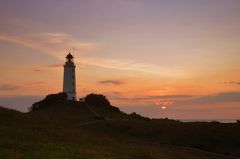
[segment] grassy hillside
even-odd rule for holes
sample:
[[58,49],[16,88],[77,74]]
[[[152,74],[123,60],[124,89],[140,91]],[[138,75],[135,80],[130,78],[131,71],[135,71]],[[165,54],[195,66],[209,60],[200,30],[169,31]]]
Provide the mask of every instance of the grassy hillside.
[[128,115],[110,106],[100,106],[94,105],[84,102],[73,102],[53,101],[44,105],[44,108],[33,111],[29,113],[22,113],[11,110],[0,108],[0,158],[7,159],[16,159],[20,158],[27,159],[36,159],[40,158],[49,159],[55,158],[60,159],[78,158],[83,159],[162,159],[225,159],[238,158],[233,156],[240,156],[240,124],[200,123],[185,123],[169,120],[150,120],[134,115]]

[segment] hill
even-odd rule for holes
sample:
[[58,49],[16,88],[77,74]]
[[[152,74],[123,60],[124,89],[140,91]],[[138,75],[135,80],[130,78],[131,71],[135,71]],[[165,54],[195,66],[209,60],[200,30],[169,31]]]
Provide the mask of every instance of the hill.
[[16,117],[22,114],[22,113],[15,110],[5,108],[1,106],[0,107],[0,125],[3,124],[9,124],[14,121]]
[[[215,122],[209,123],[183,123],[178,121],[162,119],[155,120],[142,117],[136,114],[126,114],[122,112],[117,108],[110,105],[110,103],[102,102],[103,97],[97,98],[93,97],[94,103],[89,100],[85,99],[81,101],[73,102],[66,101],[62,94],[57,95],[51,95],[40,101],[33,104],[32,110],[28,113],[22,113],[4,108],[0,108],[1,121],[0,128],[0,158],[8,159],[17,158],[42,158],[46,159],[55,158],[108,159],[142,159],[203,159],[229,159],[238,158],[233,156],[240,156],[240,124],[236,123],[230,124],[224,124]],[[59,101],[59,95],[63,97]]]

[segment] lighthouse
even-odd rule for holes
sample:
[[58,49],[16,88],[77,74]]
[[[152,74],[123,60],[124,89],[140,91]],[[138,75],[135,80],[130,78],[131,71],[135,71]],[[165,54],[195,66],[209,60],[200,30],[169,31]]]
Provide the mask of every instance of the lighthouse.
[[75,101],[76,99],[76,84],[75,69],[74,58],[70,52],[66,57],[66,61],[64,65],[64,71],[63,88],[63,92],[67,94],[67,98],[68,100],[72,100]]

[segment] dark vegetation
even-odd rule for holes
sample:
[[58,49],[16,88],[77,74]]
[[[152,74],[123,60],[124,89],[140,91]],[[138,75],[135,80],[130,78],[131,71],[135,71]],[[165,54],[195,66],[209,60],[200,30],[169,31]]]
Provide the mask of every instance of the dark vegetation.
[[149,118],[145,117],[144,117],[140,115],[135,112],[132,113],[128,115],[131,117],[136,119],[147,120],[151,120]]
[[47,107],[52,104],[56,104],[63,103],[67,101],[67,95],[64,93],[60,93],[56,94],[52,94],[48,95],[42,100],[33,104],[30,108],[29,110],[31,111],[35,111],[41,109],[43,109]]
[[82,100],[89,104],[93,106],[102,107],[104,107],[108,109],[112,109],[111,110],[120,112],[119,108],[112,106],[111,106],[110,102],[105,96],[100,94],[95,94],[93,93],[88,95],[84,98],[79,100]]
[[111,105],[105,96],[96,94],[91,94],[83,98],[79,101],[67,101],[64,93],[55,94],[49,95],[44,99],[32,105],[29,113],[22,113],[4,108],[0,107],[0,158],[8,159],[21,158],[42,158],[46,159],[55,158],[105,159],[129,159],[133,158],[140,159],[226,159],[238,158],[233,156],[240,156],[240,125],[238,120],[234,123],[204,122],[193,122],[185,123],[178,121],[166,119],[151,119],[143,117],[137,113],[127,114],[122,112],[117,108]]
[[100,106],[110,106],[110,102],[109,101],[104,95],[98,94],[92,94],[94,93],[90,94],[85,97],[85,101],[90,104]]

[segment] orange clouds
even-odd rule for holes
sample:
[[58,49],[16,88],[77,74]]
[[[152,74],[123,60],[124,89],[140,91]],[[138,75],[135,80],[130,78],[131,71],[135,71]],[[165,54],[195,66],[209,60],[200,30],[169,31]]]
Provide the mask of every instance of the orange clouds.
[[0,87],[0,91],[13,91],[19,89],[20,87],[16,85],[8,84],[1,84]]
[[101,80],[103,81],[99,81],[98,83],[106,85],[120,85],[124,84],[124,81],[116,80]]
[[46,53],[55,57],[62,60],[65,56],[66,52],[70,49],[76,50],[75,58],[77,62],[86,65],[91,65],[99,67],[114,69],[121,70],[129,70],[142,72],[155,74],[164,76],[169,77],[183,77],[188,74],[183,70],[174,68],[162,67],[154,64],[146,63],[135,62],[134,60],[124,59],[100,58],[102,57],[90,57],[83,54],[90,53],[95,53],[100,52],[104,45],[100,43],[96,43],[86,42],[73,38],[70,34],[53,32],[40,32],[42,33],[27,34],[23,36],[16,36],[5,34],[0,34],[0,40],[6,41],[14,43],[30,48],[36,49],[44,53]]
[[0,40],[6,41],[18,44],[27,47],[39,50],[43,52],[54,56],[62,60],[68,50],[69,49],[75,48],[77,50],[86,50],[95,48],[99,46],[100,44],[84,42],[82,42],[79,40],[74,39],[71,35],[64,33],[59,33],[39,32],[41,33],[36,33],[32,34],[28,33],[22,36],[11,35],[5,34],[0,34]]
[[57,68],[57,72],[58,71],[62,70],[63,64],[51,64],[53,65],[48,65],[40,67],[37,67],[33,69],[33,71],[38,72],[52,71],[53,69],[56,70]]

